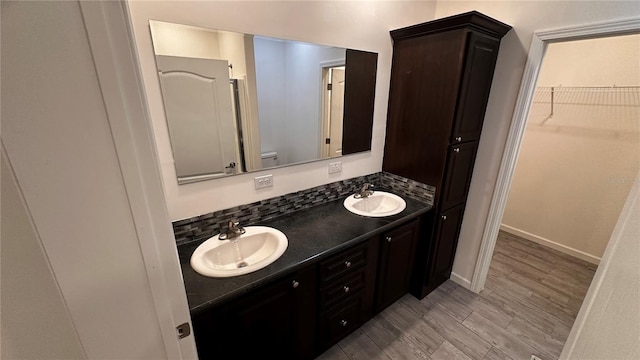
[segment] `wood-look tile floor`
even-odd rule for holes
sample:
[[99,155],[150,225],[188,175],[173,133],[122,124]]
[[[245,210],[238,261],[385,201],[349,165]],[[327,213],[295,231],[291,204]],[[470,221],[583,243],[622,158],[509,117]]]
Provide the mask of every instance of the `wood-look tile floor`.
[[457,285],[449,280],[421,301],[410,295],[405,296],[368,322],[355,332],[321,355],[318,359],[427,359],[436,360],[440,359],[489,360],[497,359],[530,360],[532,353],[544,360],[558,359],[597,266],[504,232],[500,231],[485,288],[479,295]]

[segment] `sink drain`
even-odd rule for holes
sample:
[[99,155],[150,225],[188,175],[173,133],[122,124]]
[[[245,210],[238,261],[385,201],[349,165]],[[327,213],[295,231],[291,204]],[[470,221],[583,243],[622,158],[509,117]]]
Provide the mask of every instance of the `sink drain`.
[[247,263],[243,261],[237,264],[237,268],[242,268],[248,266],[248,263]]

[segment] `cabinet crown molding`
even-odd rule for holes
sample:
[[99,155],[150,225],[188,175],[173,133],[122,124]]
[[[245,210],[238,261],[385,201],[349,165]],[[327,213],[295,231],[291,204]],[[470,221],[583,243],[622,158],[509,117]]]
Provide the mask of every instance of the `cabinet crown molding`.
[[499,39],[503,37],[512,27],[477,11],[472,11],[465,13],[439,19],[398,29],[391,31],[391,37],[395,40],[403,39],[421,36],[429,34],[465,28],[477,31]]

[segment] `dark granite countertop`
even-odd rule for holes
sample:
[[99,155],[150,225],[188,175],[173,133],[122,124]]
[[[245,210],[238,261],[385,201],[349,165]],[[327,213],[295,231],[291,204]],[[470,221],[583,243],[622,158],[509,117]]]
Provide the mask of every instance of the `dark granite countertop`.
[[249,274],[227,278],[212,278],[203,276],[195,272],[190,265],[191,254],[202,242],[189,243],[179,246],[178,250],[190,311],[194,314],[207,308],[246,293],[264,283],[284,276],[318,259],[326,257],[343,249],[362,242],[373,236],[402,224],[430,210],[432,206],[402,195],[407,205],[404,211],[396,215],[378,218],[358,216],[343,208],[343,199],[320,205],[284,216],[252,225],[270,226],[283,232],[288,237],[288,248],[278,260],[264,268]]

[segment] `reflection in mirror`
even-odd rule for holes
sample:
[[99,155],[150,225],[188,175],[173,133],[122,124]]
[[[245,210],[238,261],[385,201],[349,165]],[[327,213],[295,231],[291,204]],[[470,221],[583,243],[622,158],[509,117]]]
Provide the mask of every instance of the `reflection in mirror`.
[[154,50],[177,176],[180,184],[280,166],[317,160],[370,150],[377,54],[361,51],[155,21],[150,21]]

